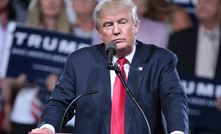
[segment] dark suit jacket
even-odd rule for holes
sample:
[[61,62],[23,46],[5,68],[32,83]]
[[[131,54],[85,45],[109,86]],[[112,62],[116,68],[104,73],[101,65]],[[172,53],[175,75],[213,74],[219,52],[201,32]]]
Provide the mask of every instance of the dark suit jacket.
[[[79,133],[96,134],[110,134],[111,110],[111,93],[110,72],[106,67],[106,57],[104,44],[100,44],[88,48],[84,48],[69,55],[63,74],[57,85],[55,87],[51,98],[48,102],[43,112],[39,122],[39,126],[46,123],[51,124],[55,127],[57,133],[58,132],[62,116],[69,103],[78,95],[93,90],[98,90],[100,93],[85,96],[79,99],[73,107],[69,111],[66,117],[66,121],[73,116],[73,110],[76,109],[75,132]],[[171,132],[175,130],[179,130],[188,134],[188,108],[186,100],[186,97],[183,86],[181,85],[177,74],[176,67],[177,58],[173,53],[165,49],[152,45],[145,45],[141,42],[137,41],[136,51],[131,64],[127,83],[129,88],[143,109],[148,119],[151,128],[152,134],[164,134],[163,130],[161,116],[161,108],[163,111],[167,120],[168,131]],[[144,120],[140,112],[127,93],[126,97],[125,116],[125,134],[148,134],[148,130]],[[143,67],[143,70],[139,70],[138,67]]]
[[[190,28],[177,33],[174,33],[170,38],[168,48],[174,52],[177,56],[179,61],[178,60],[177,68],[178,72],[184,74],[182,73],[189,74],[195,74],[196,53],[197,45],[198,27],[192,27],[194,28]],[[215,78],[221,78],[221,69],[220,71],[221,65],[221,48],[220,46],[219,49],[217,64],[215,74]],[[221,47],[221,42],[220,41],[220,45]]]

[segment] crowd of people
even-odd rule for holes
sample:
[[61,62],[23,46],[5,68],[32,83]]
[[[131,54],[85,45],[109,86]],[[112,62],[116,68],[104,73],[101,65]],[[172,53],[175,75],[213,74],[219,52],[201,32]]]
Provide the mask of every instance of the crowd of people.
[[[164,0],[132,0],[137,6],[137,14],[139,21],[139,31],[135,38],[147,44],[153,44],[170,50],[176,54],[178,59],[177,69],[178,73],[190,74],[195,76],[213,80],[213,79],[221,79],[221,72],[219,69],[221,65],[220,28],[221,0],[198,0],[198,2],[195,6],[196,11],[195,14],[199,23],[194,23],[190,18],[187,12],[182,7]],[[71,34],[80,38],[87,39],[92,39],[91,44],[92,46],[103,42],[101,35],[95,28],[94,9],[101,0],[16,0],[0,0],[0,73],[2,73],[1,71],[4,53],[6,39],[7,25],[10,21],[20,22],[25,24],[29,27],[59,32],[65,34]],[[40,114],[36,115],[32,112],[33,107],[32,104],[36,98],[41,102],[41,111],[58,80],[58,76],[54,74],[48,74],[46,84],[42,84],[34,82],[28,82],[28,74],[21,73],[17,78],[6,77],[2,79],[0,74],[0,134],[24,134],[29,132],[37,126]],[[219,133],[214,130],[199,128],[194,126],[190,126],[192,134],[212,134]],[[217,109],[221,110],[221,98],[217,98]],[[63,132],[73,132],[73,126],[72,126],[63,130]]]

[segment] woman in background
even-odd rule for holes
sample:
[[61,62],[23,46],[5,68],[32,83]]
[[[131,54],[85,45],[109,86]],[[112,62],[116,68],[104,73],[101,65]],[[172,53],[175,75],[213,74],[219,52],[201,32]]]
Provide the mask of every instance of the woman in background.
[[12,92],[12,90],[7,90],[13,88],[11,85],[15,81],[10,78],[7,79],[3,78],[2,79],[2,74],[5,74],[2,69],[3,67],[3,62],[5,53],[6,43],[6,35],[8,23],[11,21],[17,21],[21,19],[19,18],[15,8],[13,5],[13,1],[11,0],[0,0],[0,104],[0,133],[5,133],[7,134],[11,132],[11,128],[10,115],[13,105],[15,92]]
[[48,30],[54,30],[60,32],[66,33],[70,33],[72,30],[66,11],[66,6],[64,0],[32,0],[29,6],[28,13],[28,15],[26,24],[28,24],[34,26],[41,27]]
[[[12,134],[24,134],[29,132],[36,127],[43,106],[44,106],[45,102],[49,97],[52,91],[55,84],[57,83],[58,79],[56,74],[49,74],[45,85],[38,83],[28,83],[20,89],[16,97],[13,109],[11,114],[12,128]],[[66,6],[64,0],[32,0],[29,6],[27,20],[26,24],[40,28],[53,31],[65,33],[72,33],[72,28],[69,22],[66,11]]]
[[193,25],[193,24],[187,13],[181,8],[178,6],[170,2],[168,2],[165,0],[148,0],[148,10],[145,16],[150,19],[153,20],[163,22],[167,26],[169,34],[173,34],[171,33],[176,32],[192,27]]
[[148,12],[148,0],[133,0],[137,7],[137,14],[140,21],[139,31],[137,35],[137,39],[142,41],[148,44],[153,44],[162,47],[166,48],[167,47],[169,35],[166,27],[164,24],[158,21],[155,21],[145,18],[145,13]]

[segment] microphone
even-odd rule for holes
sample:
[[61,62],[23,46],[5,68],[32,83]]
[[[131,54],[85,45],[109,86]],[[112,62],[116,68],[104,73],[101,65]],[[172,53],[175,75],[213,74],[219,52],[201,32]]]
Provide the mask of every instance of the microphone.
[[110,70],[114,70],[114,67],[112,62],[113,58],[113,57],[116,53],[116,43],[114,42],[109,42],[107,45],[106,49],[106,53],[108,57],[107,58],[107,69]]
[[93,91],[89,91],[83,94],[78,95],[69,105],[64,114],[62,118],[62,120],[60,126],[60,134],[62,130],[62,126],[64,121],[65,116],[67,113],[67,112],[69,109],[73,104],[75,102],[80,98],[85,95],[94,94],[94,93],[98,93],[98,91],[96,90],[91,90]]

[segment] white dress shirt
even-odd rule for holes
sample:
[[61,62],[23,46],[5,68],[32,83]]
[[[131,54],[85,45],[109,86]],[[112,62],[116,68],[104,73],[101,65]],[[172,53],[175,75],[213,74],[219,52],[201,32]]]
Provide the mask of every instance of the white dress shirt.
[[[124,64],[124,68],[126,75],[125,73],[127,79],[128,77],[129,71],[131,62],[132,62],[133,57],[135,53],[136,48],[134,45],[134,48],[132,52],[124,58],[128,59],[126,60],[128,61]],[[116,76],[116,74],[114,70],[112,70],[110,71],[111,83],[111,99],[113,94],[113,89]],[[114,56],[113,59],[113,63],[119,66],[120,64],[116,61],[119,59]]]
[[199,28],[197,44],[196,57],[195,75],[199,77],[202,77],[210,79],[214,79],[215,75],[217,61],[219,49],[220,45],[219,47],[220,34],[219,27],[213,31],[206,30],[201,24],[199,27]]

